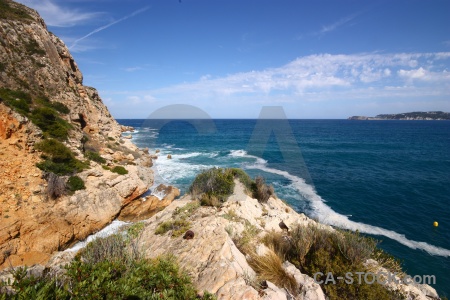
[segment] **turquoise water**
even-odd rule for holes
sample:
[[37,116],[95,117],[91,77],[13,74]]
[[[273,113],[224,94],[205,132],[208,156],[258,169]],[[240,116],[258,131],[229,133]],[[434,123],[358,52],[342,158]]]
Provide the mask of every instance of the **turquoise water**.
[[[244,168],[251,176],[262,175],[274,186],[278,196],[286,200],[297,210],[328,224],[367,233],[382,241],[380,247],[404,261],[404,268],[410,275],[436,275],[435,287],[442,296],[450,295],[450,224],[450,121],[360,121],[338,120],[207,120],[203,121],[197,120],[163,122],[154,120],[118,120],[121,124],[134,126],[138,132],[133,134],[133,141],[140,147],[161,150],[160,156],[155,162],[154,169],[157,183],[170,183],[185,191],[195,176],[204,169],[214,166]],[[432,227],[433,221],[439,221],[439,228]],[[168,154],[172,154],[172,159],[167,159]]]

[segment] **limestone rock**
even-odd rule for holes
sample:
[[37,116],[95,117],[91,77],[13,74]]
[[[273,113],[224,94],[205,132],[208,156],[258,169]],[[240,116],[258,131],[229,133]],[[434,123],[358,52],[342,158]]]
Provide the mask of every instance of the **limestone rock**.
[[159,185],[160,189],[164,189],[165,191],[164,197],[161,199],[157,197],[152,195],[147,197],[135,200],[131,202],[121,210],[120,214],[118,219],[124,221],[133,221],[133,222],[146,219],[150,217],[162,209],[170,204],[175,198],[179,196],[180,192],[177,188],[171,186],[167,187],[163,185]]
[[280,288],[276,286],[276,285],[269,281],[266,281],[267,286],[264,290],[265,295],[261,298],[264,300],[286,300],[288,299],[286,293]]
[[313,279],[307,275],[300,272],[293,264],[288,261],[285,261],[282,266],[285,271],[289,274],[293,276],[298,284],[301,288],[301,294],[299,295],[299,299],[306,300],[325,300],[325,296],[319,284],[315,283]]

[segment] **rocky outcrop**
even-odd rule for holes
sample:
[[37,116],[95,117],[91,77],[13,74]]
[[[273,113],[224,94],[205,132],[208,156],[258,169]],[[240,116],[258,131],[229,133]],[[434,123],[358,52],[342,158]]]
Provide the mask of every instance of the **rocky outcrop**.
[[[270,198],[267,204],[262,204],[246,195],[241,182],[236,182],[235,192],[220,209],[212,207],[200,207],[194,210],[187,218],[191,225],[189,229],[195,233],[194,239],[185,239],[181,236],[173,238],[170,232],[160,235],[155,235],[155,231],[160,223],[171,220],[178,215],[183,214],[183,206],[193,203],[189,196],[185,196],[181,199],[173,202],[162,211],[145,221],[146,226],[140,240],[140,245],[147,257],[156,257],[167,252],[175,255],[183,268],[187,270],[198,290],[213,293],[220,299],[290,299],[290,293],[282,287],[278,287],[268,281],[266,287],[258,288],[259,284],[256,280],[256,273],[249,264],[248,259],[237,247],[233,239],[244,231],[249,224],[260,230],[259,237],[272,230],[281,231],[279,224],[281,218],[289,225],[300,224],[306,225],[315,222],[304,215],[297,213],[279,199]],[[304,285],[305,291],[295,299],[325,299],[320,286],[316,284],[313,290],[313,279],[302,273],[293,266],[289,266],[289,272],[294,268],[300,284]],[[265,255],[263,250],[260,254]]]
[[170,204],[174,199],[180,195],[180,191],[176,188],[171,186],[166,186],[162,184],[155,188],[153,192],[159,196],[151,195],[146,197],[142,197],[130,203],[122,209],[118,218],[119,220],[124,221],[137,221],[144,220],[149,218]]

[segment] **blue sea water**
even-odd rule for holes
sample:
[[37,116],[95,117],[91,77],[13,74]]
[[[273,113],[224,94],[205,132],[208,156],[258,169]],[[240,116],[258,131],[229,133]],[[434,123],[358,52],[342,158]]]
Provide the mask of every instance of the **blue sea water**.
[[[450,121],[367,121],[333,120],[176,120],[169,121],[153,120],[118,120],[121,124],[135,127],[133,141],[139,146],[161,151],[154,167],[157,183],[171,183],[185,192],[197,173],[211,167],[242,167],[252,176],[262,175],[273,185],[278,196],[288,202],[297,210],[328,224],[367,233],[382,241],[380,247],[403,261],[406,272],[411,275],[434,275],[436,279],[435,289],[443,296],[450,296],[450,185]],[[433,227],[433,221],[439,221],[439,227]],[[172,155],[172,159],[167,158],[168,153]]]

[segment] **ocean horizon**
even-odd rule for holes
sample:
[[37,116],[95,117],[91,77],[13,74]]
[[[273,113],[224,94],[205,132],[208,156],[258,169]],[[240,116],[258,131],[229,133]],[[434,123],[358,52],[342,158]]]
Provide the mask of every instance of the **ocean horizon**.
[[[421,121],[389,120],[360,121],[341,119],[197,119],[117,119],[120,124],[134,127],[133,142],[139,147],[160,151],[158,159],[154,160],[155,186],[160,183],[171,184],[186,192],[195,176],[203,170],[213,167],[240,167],[252,176],[262,175],[273,186],[278,197],[286,201],[298,212],[303,213],[326,224],[367,234],[381,241],[379,247],[403,261],[404,270],[410,275],[434,275],[437,283],[433,285],[441,296],[450,296],[450,279],[447,273],[450,268],[450,150],[450,122],[425,120]],[[440,222],[438,227],[433,226],[434,221]]]

